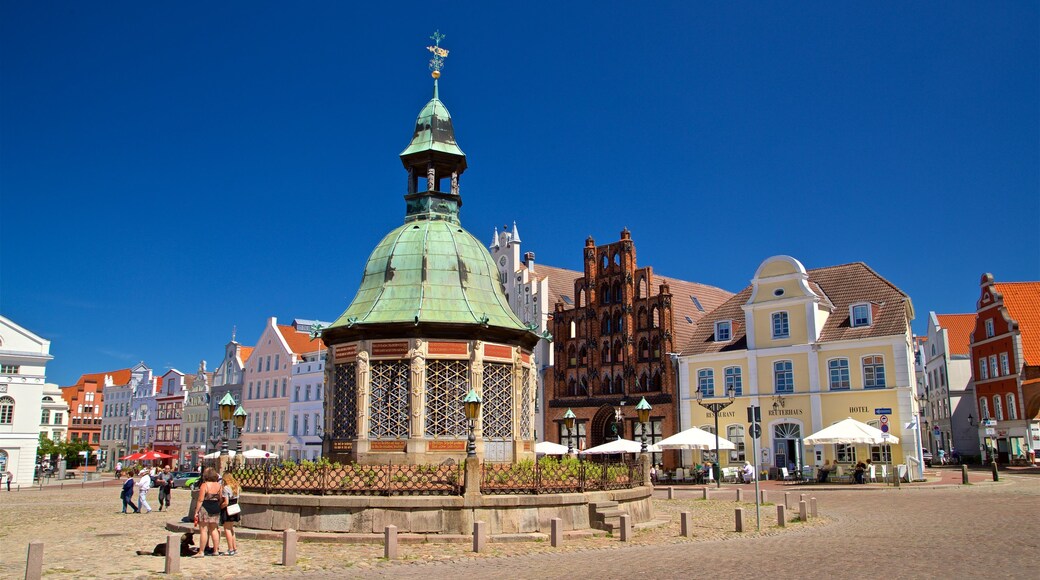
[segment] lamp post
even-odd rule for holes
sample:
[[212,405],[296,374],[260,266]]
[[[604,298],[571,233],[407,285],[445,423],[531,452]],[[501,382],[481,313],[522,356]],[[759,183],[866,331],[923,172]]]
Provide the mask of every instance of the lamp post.
[[476,458],[475,431],[475,421],[479,414],[481,404],[481,400],[475,389],[471,389],[463,401],[465,414],[469,424],[469,431],[467,447],[467,458]]
[[224,458],[228,457],[228,449],[227,444],[229,427],[237,404],[229,391],[227,392],[218,404],[221,422],[222,426],[220,455],[223,463]]
[[641,453],[647,453],[647,438],[646,434],[650,413],[652,409],[651,405],[646,400],[644,396],[637,405],[636,408],[638,419],[641,424]]
[[731,405],[735,399],[735,388],[731,386],[727,391],[728,401],[712,402],[707,403],[703,401],[703,394],[699,388],[696,392],[696,399],[698,404],[707,409],[713,414],[714,418],[716,446],[715,451],[715,459],[713,469],[713,474],[716,480],[717,488],[721,488],[721,474],[719,470],[719,429],[718,416],[721,411]]
[[574,428],[576,416],[574,414],[571,409],[568,409],[564,415],[564,424],[567,430],[568,436],[568,448],[567,452],[568,456],[573,454],[574,450],[573,448]]
[[232,419],[235,429],[236,451],[236,466],[241,460],[241,433],[246,421],[247,414],[241,405],[239,405],[233,414]]

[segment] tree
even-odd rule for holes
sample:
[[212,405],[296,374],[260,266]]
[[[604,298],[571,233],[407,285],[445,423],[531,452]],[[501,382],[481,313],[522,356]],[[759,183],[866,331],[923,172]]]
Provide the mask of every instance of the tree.
[[74,439],[61,445],[63,448],[61,454],[66,458],[69,467],[75,467],[83,463],[83,458],[78,454],[83,451],[92,452],[92,448],[86,440]]
[[42,432],[39,436],[39,441],[37,453],[38,457],[44,458],[42,457],[50,458],[55,455],[60,455],[64,446],[63,442],[56,442],[52,440],[44,434]]

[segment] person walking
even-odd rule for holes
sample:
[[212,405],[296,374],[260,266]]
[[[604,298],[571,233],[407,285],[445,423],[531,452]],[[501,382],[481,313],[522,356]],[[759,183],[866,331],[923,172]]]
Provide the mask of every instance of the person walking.
[[11,490],[11,485],[13,478],[13,474],[9,469],[6,473],[6,481],[7,491],[10,492]]
[[128,473],[127,477],[122,486],[121,496],[122,504],[122,513],[126,514],[128,505],[133,509],[133,513],[140,513],[140,509],[133,501],[133,494],[135,486],[135,481],[132,474]]
[[138,496],[139,508],[145,509],[145,513],[149,513],[153,510],[147,500],[147,491],[152,488],[151,477],[148,470],[141,470],[139,480],[137,485],[139,492],[139,498]]
[[233,526],[240,521],[240,507],[238,507],[238,502],[241,488],[239,483],[233,474],[229,472],[225,472],[223,476],[223,486],[224,506],[221,511],[221,521],[228,547],[227,556],[233,556],[237,554],[237,541]]
[[158,488],[159,507],[158,511],[162,512],[164,504],[169,511],[172,490],[173,476],[170,466],[166,466],[161,473],[159,473],[156,479]]

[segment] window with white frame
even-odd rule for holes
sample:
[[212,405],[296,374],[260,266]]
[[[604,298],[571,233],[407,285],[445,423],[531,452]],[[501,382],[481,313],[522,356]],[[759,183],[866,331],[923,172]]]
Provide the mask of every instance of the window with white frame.
[[978,362],[979,370],[979,378],[982,380],[989,378],[988,371],[987,359],[985,357],[981,357]]
[[1008,420],[1017,420],[1018,418],[1017,408],[1015,396],[1013,393],[1007,393],[1006,396],[1007,402],[1008,416]]
[[293,436],[299,436],[299,414],[293,414],[292,421],[292,432],[291,432]]
[[793,372],[793,368],[792,361],[778,361],[774,362],[774,391],[777,393],[794,393]]
[[839,358],[837,359],[832,359],[828,361],[829,385],[829,390],[847,390],[851,387],[849,362],[847,358]]
[[697,371],[698,381],[698,391],[705,397],[714,397],[714,388],[713,369],[701,369]]
[[985,333],[987,338],[993,337],[995,334],[994,322],[993,319],[987,319],[985,322]]
[[727,429],[726,439],[733,443],[737,448],[730,451],[730,462],[740,462],[745,461],[746,457],[745,438],[745,429],[743,425],[729,425]]
[[871,326],[871,309],[869,304],[856,304],[851,307],[851,326],[856,327]]
[[788,338],[790,335],[789,320],[787,312],[777,312],[772,314],[772,338],[776,339],[783,338]]
[[[870,448],[870,458],[872,462],[879,463],[892,463],[891,450],[890,445],[872,445]],[[880,422],[876,420],[867,422],[868,425],[877,429],[881,428]]]
[[883,361],[883,357],[878,355],[864,357],[862,359],[864,378],[864,388],[884,388],[886,385],[885,371]]
[[979,398],[980,415],[982,420],[987,420],[991,418],[989,408],[988,398],[983,396]]
[[994,418],[998,421],[1004,421],[1003,406],[1000,394],[993,396]]
[[997,355],[989,355],[989,364],[990,368],[991,376],[995,378],[1001,375],[1000,373],[997,361]]
[[725,383],[725,389],[727,396],[731,389],[733,390],[735,396],[742,396],[742,374],[741,367],[737,366],[732,367],[727,367],[724,369]]
[[856,450],[854,445],[846,444],[835,444],[835,453],[836,461],[840,463],[847,463],[854,464],[856,461]]
[[1000,359],[1000,363],[1001,373],[1006,376],[1011,374],[1009,362],[1009,358],[1008,353],[1004,352],[999,355]]
[[730,320],[716,322],[715,327],[715,342],[723,342],[731,340],[732,334],[732,324]]

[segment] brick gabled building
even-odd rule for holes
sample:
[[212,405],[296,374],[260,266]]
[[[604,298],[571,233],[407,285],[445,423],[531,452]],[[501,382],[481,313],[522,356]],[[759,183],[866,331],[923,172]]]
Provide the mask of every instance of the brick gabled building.
[[[597,246],[590,236],[584,247],[584,275],[573,281],[573,306],[568,307],[562,300],[555,303],[551,330],[554,340],[554,366],[546,379],[549,400],[545,423],[546,439],[566,444],[570,441],[576,449],[592,447],[620,437],[631,439],[641,437],[642,431],[633,408],[643,396],[653,407],[647,434],[650,443],[677,432],[675,367],[670,356],[690,337],[696,322],[707,311],[717,307],[733,295],[725,290],[705,285],[656,277],[652,267],[638,267],[636,260],[636,250],[629,231],[624,229],[618,242]],[[574,433],[567,433],[562,418],[569,408],[576,416]],[[671,465],[678,456],[667,452],[665,458],[655,457],[654,461]]]
[[980,450],[989,456],[995,451],[999,463],[1034,461],[1040,446],[1040,282],[1021,282],[999,283],[987,272],[980,281],[980,298],[977,304],[976,323],[971,340],[971,360],[978,414],[982,421],[978,421]]

